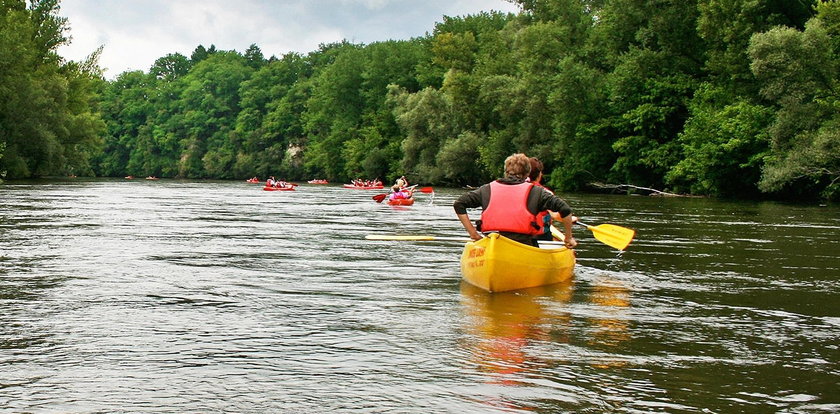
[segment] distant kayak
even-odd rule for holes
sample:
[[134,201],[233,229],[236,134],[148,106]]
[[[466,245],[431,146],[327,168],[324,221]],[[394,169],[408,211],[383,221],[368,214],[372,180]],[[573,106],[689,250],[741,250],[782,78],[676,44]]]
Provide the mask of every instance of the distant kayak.
[[246,182],[251,183],[260,183],[261,181],[262,180],[254,179],[250,179],[246,180]]
[[344,184],[343,187],[346,188],[353,189],[366,190],[383,189],[385,185],[371,186],[358,186],[351,184]]
[[408,198],[388,200],[387,202],[389,205],[393,205],[410,206],[414,204],[415,199],[412,197],[413,198]]
[[318,179],[315,179],[307,181],[309,184],[328,184],[328,181],[326,180]]
[[294,186],[284,187],[269,187],[267,186],[262,189],[265,191],[295,191],[295,190]]
[[153,176],[149,176],[144,179],[148,180],[159,180],[159,178]]

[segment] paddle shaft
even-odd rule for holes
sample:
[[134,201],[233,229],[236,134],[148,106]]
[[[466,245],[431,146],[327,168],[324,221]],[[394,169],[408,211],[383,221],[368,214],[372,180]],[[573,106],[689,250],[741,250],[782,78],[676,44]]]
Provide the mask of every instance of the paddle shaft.
[[[364,237],[368,240],[387,241],[445,241],[460,242],[464,243],[474,241],[470,238],[422,235],[413,236],[409,235],[367,235]],[[564,242],[548,241],[539,241],[540,246],[541,245],[561,246],[565,247]]]

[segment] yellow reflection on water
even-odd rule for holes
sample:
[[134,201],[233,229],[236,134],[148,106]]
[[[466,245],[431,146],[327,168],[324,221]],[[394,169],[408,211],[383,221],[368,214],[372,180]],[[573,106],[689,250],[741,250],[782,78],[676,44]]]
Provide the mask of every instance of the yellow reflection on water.
[[[627,284],[614,278],[601,276],[594,279],[591,284],[575,288],[573,279],[560,284],[507,292],[490,293],[465,282],[461,282],[461,305],[466,341],[464,345],[471,366],[484,377],[480,385],[511,387],[533,387],[536,380],[545,380],[546,373],[557,371],[562,358],[556,352],[549,356],[545,354],[546,344],[569,344],[574,347],[585,344],[592,351],[564,361],[575,365],[579,363],[602,369],[624,368],[629,362],[621,353],[621,346],[631,338],[630,329],[631,290]],[[497,390],[481,396],[481,402],[494,407],[522,410],[536,409],[522,400],[508,395],[519,395],[514,392]],[[569,305],[577,289],[576,301],[583,303]],[[615,388],[614,384],[601,384],[605,388]]]
[[529,355],[527,348],[529,344],[535,341],[558,342],[558,329],[563,333],[559,339],[561,343],[568,339],[568,327],[571,317],[567,314],[549,313],[547,304],[556,309],[556,304],[570,301],[573,290],[573,283],[570,279],[564,283],[509,292],[490,293],[465,282],[461,283],[461,299],[466,331],[471,339],[471,343],[467,344],[476,367],[481,371],[490,375],[489,383],[506,385],[519,385],[527,372],[548,364]]
[[[588,343],[594,346],[613,348],[617,347],[630,339],[629,318],[627,314],[629,312],[631,295],[629,287],[623,281],[607,276],[596,278],[593,284],[589,299],[594,304],[600,306],[595,316],[587,318],[591,325],[591,334]],[[616,359],[598,361],[592,364],[599,368],[618,367],[626,365],[626,360]]]

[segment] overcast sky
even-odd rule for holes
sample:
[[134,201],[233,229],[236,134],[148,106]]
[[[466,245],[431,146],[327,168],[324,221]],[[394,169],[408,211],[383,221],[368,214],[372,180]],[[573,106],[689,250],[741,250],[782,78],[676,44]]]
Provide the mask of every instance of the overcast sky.
[[347,40],[358,44],[393,39],[407,39],[430,33],[443,16],[462,16],[490,10],[517,12],[519,7],[506,0],[62,0],[59,15],[69,19],[71,44],[60,48],[59,53],[68,60],[82,60],[99,46],[105,45],[99,64],[104,69],[106,78],[112,79],[125,70],[148,70],[157,58],[177,52],[189,57],[196,46],[214,44],[217,49],[244,52],[251,43],[257,44],[266,57],[293,52],[307,53],[317,49],[319,44]]

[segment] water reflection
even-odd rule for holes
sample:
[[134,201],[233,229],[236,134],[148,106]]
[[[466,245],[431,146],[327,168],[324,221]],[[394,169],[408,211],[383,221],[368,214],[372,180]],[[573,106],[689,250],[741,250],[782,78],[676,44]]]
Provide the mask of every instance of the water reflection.
[[[588,319],[591,327],[590,337],[588,342],[590,346],[607,350],[618,347],[630,339],[630,290],[625,282],[607,275],[601,275],[594,280],[589,297],[589,301],[598,307]],[[614,358],[601,360],[593,363],[593,365],[600,368],[619,367],[626,365],[626,361]]]
[[[480,377],[479,398],[481,403],[496,408],[526,411],[579,406],[589,393],[623,389],[626,384],[612,381],[615,370],[628,366],[628,359],[619,356],[631,337],[631,289],[626,283],[609,275],[598,275],[593,279],[572,279],[561,284],[509,292],[489,293],[465,282],[461,283],[461,309],[466,337],[464,344],[470,365]],[[610,374],[596,374],[606,368]],[[546,394],[542,387],[554,389]],[[612,401],[614,409],[620,403]]]
[[[554,342],[568,340],[568,333],[571,317],[568,313],[548,311],[560,303],[566,303],[571,299],[574,283],[570,280],[560,284],[508,292],[490,293],[465,282],[461,282],[461,308],[464,315],[465,329],[470,338],[470,353],[478,370],[487,375],[487,383],[512,386],[525,384],[521,381],[531,372],[548,365],[548,361],[542,361],[534,355],[529,354],[528,346],[535,342],[548,341]],[[554,306],[550,307],[545,304],[553,302]]]

